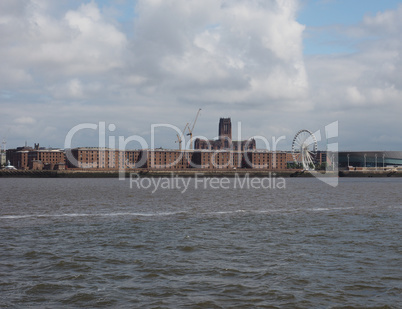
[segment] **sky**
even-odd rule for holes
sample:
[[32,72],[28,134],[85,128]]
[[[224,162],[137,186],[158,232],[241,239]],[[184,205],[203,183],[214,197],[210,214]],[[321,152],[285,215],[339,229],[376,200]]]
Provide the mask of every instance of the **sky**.
[[[274,147],[273,141],[278,141],[276,149],[290,150],[293,138],[300,129],[321,133],[320,150],[326,147],[325,126],[338,121],[338,137],[332,140],[338,143],[339,150],[402,150],[402,38],[402,1],[386,0],[153,0],[93,0],[89,1],[67,0],[1,0],[0,6],[0,137],[9,148],[38,143],[45,147],[65,148],[67,138],[73,146],[99,146],[104,127],[106,146],[117,147],[124,141],[127,149],[141,148],[140,139],[149,146],[178,149],[177,134],[171,126],[183,129],[188,122],[192,128],[198,110],[202,108],[192,134],[212,139],[217,137],[219,117],[231,117],[234,140],[256,137],[258,148]],[[189,148],[189,139],[186,135],[183,147]],[[152,125],[167,124],[154,129]]]

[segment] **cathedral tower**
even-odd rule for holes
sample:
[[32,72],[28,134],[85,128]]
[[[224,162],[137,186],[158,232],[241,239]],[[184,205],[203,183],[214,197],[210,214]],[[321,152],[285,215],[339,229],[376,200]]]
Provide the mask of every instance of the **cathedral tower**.
[[221,141],[223,148],[230,148],[232,143],[232,136],[231,119],[229,118],[220,118],[219,125],[219,140]]

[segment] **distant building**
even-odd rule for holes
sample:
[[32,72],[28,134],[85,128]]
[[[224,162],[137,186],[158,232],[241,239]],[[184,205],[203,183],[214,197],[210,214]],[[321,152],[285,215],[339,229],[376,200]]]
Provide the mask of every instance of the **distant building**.
[[94,147],[77,147],[79,148],[67,149],[66,152],[67,168],[77,168],[108,169],[135,168],[147,167],[149,160],[143,156],[147,156],[147,150],[126,150],[122,151],[117,149]]
[[197,138],[194,143],[194,150],[228,150],[241,151],[256,150],[256,143],[254,139],[245,140],[241,141],[232,141],[232,133],[231,118],[220,118],[218,132],[218,140],[206,140]]
[[2,151],[0,153],[0,166],[5,166],[6,164],[6,153]]
[[29,168],[28,157],[28,153],[34,149],[31,147],[24,146],[22,147],[18,147],[14,149],[7,149],[6,153],[7,159],[13,166],[19,169],[27,169]]
[[23,147],[18,147],[15,149],[7,149],[7,158],[11,163],[14,166],[19,169],[43,169],[46,165],[46,169],[53,169],[60,164],[62,165],[65,164],[65,155],[63,150],[57,149],[39,147],[39,144],[35,144],[34,148],[25,146]]
[[400,151],[342,151],[339,154],[339,168],[342,169],[349,168],[349,167],[358,169],[361,168],[378,168],[395,167],[402,166],[402,152]]
[[108,148],[92,147],[81,147],[77,148],[66,150],[67,154],[67,163],[69,168],[82,168],[105,169],[116,169],[123,164],[123,157],[119,156],[118,150]]
[[194,150],[190,166],[193,168],[208,169],[237,169],[248,168],[246,169],[280,170],[287,169],[288,164],[292,159],[291,153],[279,151],[275,152],[263,150],[238,151],[224,150],[212,151],[214,150]]
[[237,151],[227,150],[179,150],[157,149],[127,150],[123,151],[92,147],[94,148],[77,148],[69,150],[72,157],[67,154],[67,163],[69,168],[96,169],[108,170],[127,169],[171,170],[193,169],[212,170],[218,169],[221,170],[246,168],[251,169],[280,170],[287,169],[287,165],[292,159],[291,153],[287,152],[274,152],[262,150]]
[[[298,162],[294,162],[291,152],[279,151],[257,150],[254,139],[239,141],[232,141],[232,130],[230,118],[221,118],[219,124],[219,138],[215,140],[208,140],[196,139],[193,150],[144,149],[136,150],[124,150],[95,147],[82,147],[65,150],[39,147],[36,143],[33,148],[25,146],[7,150],[5,160],[9,162],[7,169],[21,169],[44,170],[85,169],[110,170],[129,169],[175,170],[192,169],[210,170],[247,169],[270,170],[298,169],[302,168]],[[363,170],[370,169],[393,169],[397,167],[402,167],[402,152],[396,151],[355,151],[334,153],[322,151],[318,151],[315,157],[315,164],[318,169],[331,168]],[[2,158],[4,163],[4,152]]]

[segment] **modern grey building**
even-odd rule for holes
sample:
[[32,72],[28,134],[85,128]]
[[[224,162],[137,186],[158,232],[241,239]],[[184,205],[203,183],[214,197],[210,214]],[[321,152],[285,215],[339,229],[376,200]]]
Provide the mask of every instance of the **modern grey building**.
[[347,168],[348,166],[359,167],[377,167],[398,166],[402,166],[402,151],[343,151],[339,153],[339,157],[338,159],[340,168]]

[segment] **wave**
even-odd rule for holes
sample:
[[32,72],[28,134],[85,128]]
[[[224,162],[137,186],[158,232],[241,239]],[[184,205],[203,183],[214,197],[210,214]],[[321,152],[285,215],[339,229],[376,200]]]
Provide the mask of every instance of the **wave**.
[[[185,215],[190,213],[186,211],[173,211],[171,212],[157,212],[153,213],[131,212],[123,212],[101,213],[74,213],[52,214],[35,214],[13,215],[6,215],[0,216],[0,220],[3,219],[16,219],[39,218],[52,218],[75,217],[122,217],[126,216],[139,217],[161,217],[166,216]],[[215,215],[226,215],[246,213],[250,214],[255,213],[265,214],[281,212],[287,213],[288,212],[311,211],[323,211],[346,210],[355,208],[353,207],[333,207],[335,208],[327,207],[318,207],[316,208],[280,208],[276,209],[256,210],[248,210],[240,209],[228,210],[214,211],[194,213],[194,215],[204,215],[208,216]]]
[[19,215],[6,215],[0,216],[0,219],[15,219],[36,218],[51,218],[74,217],[108,217],[131,216],[145,217],[164,216],[168,216],[185,213],[183,212],[174,212],[152,213],[145,213],[123,212],[118,212],[114,213],[97,213],[93,214],[85,213],[77,213],[55,214],[41,214]]

